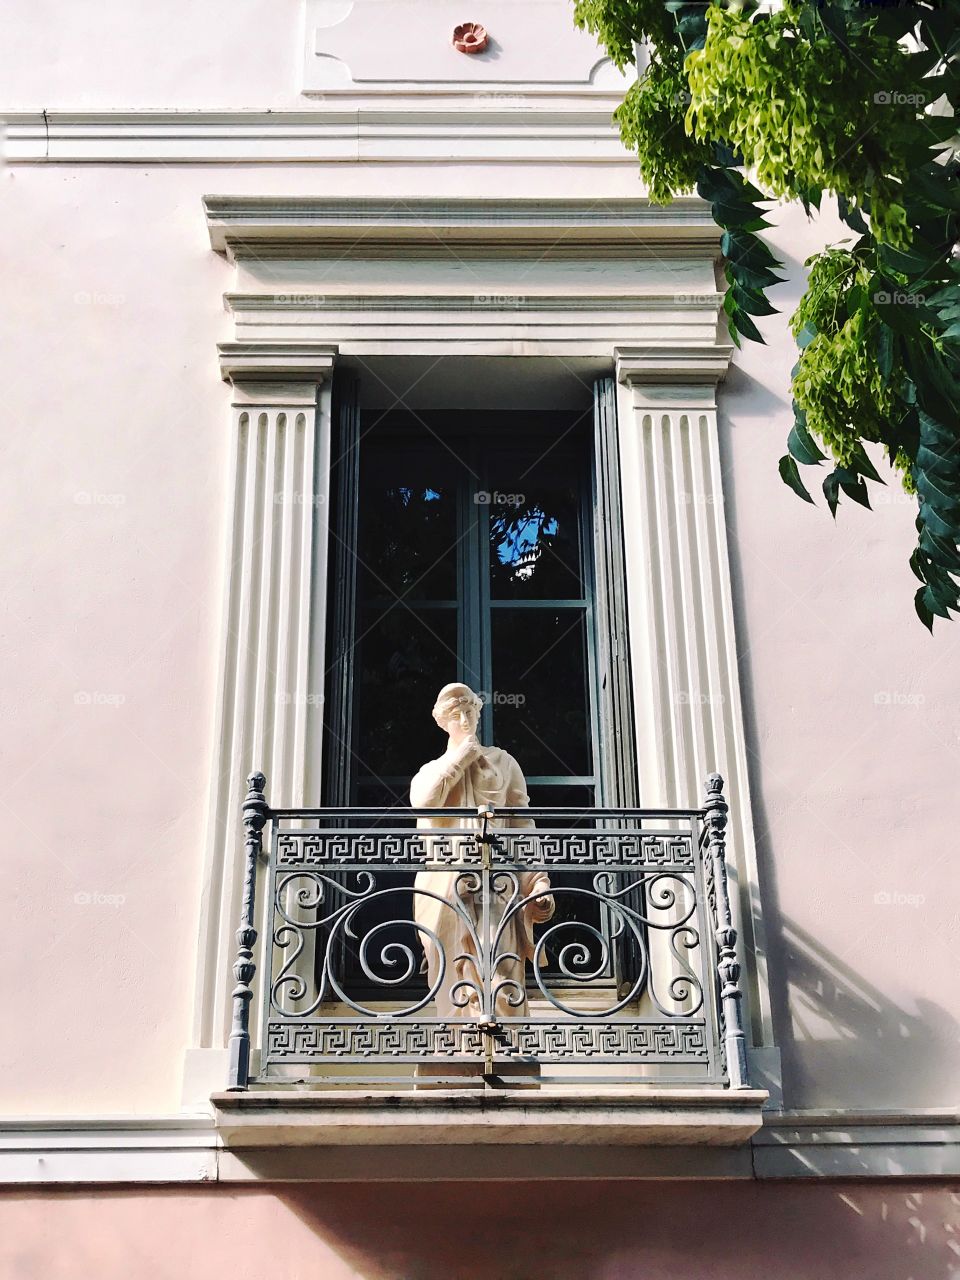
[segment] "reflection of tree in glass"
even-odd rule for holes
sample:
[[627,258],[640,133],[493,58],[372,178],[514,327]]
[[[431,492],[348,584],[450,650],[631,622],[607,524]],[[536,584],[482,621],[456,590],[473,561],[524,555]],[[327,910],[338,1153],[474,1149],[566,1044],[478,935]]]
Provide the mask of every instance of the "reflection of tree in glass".
[[362,504],[363,515],[362,558],[371,576],[369,590],[372,595],[401,594],[415,589],[417,595],[429,598],[448,598],[455,595],[453,556],[443,552],[454,544],[454,512],[449,496],[443,490],[431,487],[398,485],[380,485],[374,481],[364,488]]
[[539,504],[523,508],[515,508],[508,514],[494,514],[491,518],[491,540],[494,544],[499,562],[509,569],[511,579],[522,581],[531,578],[545,549],[551,547],[559,532],[559,522],[555,516],[549,515]]

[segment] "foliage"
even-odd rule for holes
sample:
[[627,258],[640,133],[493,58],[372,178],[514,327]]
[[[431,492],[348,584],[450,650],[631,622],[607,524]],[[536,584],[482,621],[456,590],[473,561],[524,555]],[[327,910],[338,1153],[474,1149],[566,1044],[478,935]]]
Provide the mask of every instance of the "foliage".
[[709,203],[722,236],[726,290],[724,306],[732,339],[763,341],[753,318],[775,312],[765,293],[780,280],[779,264],[763,239],[765,201],[781,198],[801,201],[809,214],[830,193],[852,237],[808,259],[808,287],[791,321],[800,352],[792,376],[794,419],[780,476],[803,500],[812,501],[799,468],[834,463],[821,486],[834,516],[842,496],[869,507],[868,483],[884,483],[864,445],[881,446],[897,482],[916,497],[918,543],[909,563],[920,582],[914,604],[925,626],[960,610],[960,160],[954,110],[960,101],[960,0],[787,0],[775,9],[752,0],[574,0],[575,22],[596,35],[618,66],[636,65],[640,47],[648,57],[616,114],[624,144],[637,153],[642,177],[659,203],[695,189]]

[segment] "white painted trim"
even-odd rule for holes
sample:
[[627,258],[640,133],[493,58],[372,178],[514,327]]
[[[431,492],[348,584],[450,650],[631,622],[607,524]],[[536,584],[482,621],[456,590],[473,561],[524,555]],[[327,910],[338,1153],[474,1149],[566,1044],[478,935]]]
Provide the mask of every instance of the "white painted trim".
[[193,1045],[184,1064],[184,1099],[191,1100],[218,1060],[203,1056],[203,1050],[218,1051],[226,1042],[242,875],[240,812],[246,775],[259,768],[267,774],[268,800],[276,806],[305,805],[305,754],[312,706],[310,664],[323,652],[309,649],[314,608],[326,609],[314,599],[310,584],[326,576],[326,524],[315,519],[315,506],[327,494],[332,371],[337,349],[323,344],[281,342],[252,344],[232,342],[220,344],[221,375],[232,383],[231,512],[228,526],[217,720],[203,885]]
[[620,97],[592,94],[561,109],[543,94],[538,109],[491,109],[477,92],[442,96],[432,110],[425,107],[419,94],[413,105],[352,105],[348,99],[308,111],[20,111],[5,113],[6,159],[10,164],[249,163],[437,163],[462,162],[636,165],[635,158],[624,147],[610,117]]
[[103,1184],[201,1183],[216,1181],[218,1137],[208,1114],[194,1117],[72,1118],[0,1122],[0,1184],[64,1185],[88,1183]]
[[729,346],[617,349],[624,528],[641,805],[676,807],[698,797],[709,772],[723,773],[730,809],[728,844],[732,912],[737,930],[748,1044],[773,1047],[774,1033],[748,775],[732,605],[723,491],[717,442],[716,385],[725,375],[733,349]]
[[931,1110],[913,1113],[820,1111],[775,1113],[767,1117],[764,1129],[754,1137],[754,1165],[757,1178],[853,1178],[954,1177],[960,1175],[960,1115],[955,1111]]
[[960,1116],[954,1109],[874,1112],[813,1111],[765,1114],[763,1129],[741,1147],[663,1146],[576,1146],[576,1159],[571,1159],[571,1147],[510,1143],[481,1147],[427,1145],[310,1147],[233,1151],[225,1149],[210,1115],[12,1119],[0,1121],[0,1185],[37,1186],[187,1184],[318,1180],[345,1181],[480,1179],[646,1178],[650,1179],[851,1178],[886,1182],[923,1177],[946,1178],[960,1176]]
[[498,254],[518,247],[559,257],[573,253],[594,256],[611,250],[632,256],[654,253],[660,257],[668,247],[717,259],[721,232],[712,219],[709,205],[698,197],[680,197],[665,208],[642,197],[626,199],[383,199],[207,195],[203,201],[212,248],[237,259],[261,260],[269,249],[288,254],[306,248],[308,257],[327,246],[352,246],[365,257],[383,250],[392,256],[418,245],[436,255],[443,249],[495,245]]

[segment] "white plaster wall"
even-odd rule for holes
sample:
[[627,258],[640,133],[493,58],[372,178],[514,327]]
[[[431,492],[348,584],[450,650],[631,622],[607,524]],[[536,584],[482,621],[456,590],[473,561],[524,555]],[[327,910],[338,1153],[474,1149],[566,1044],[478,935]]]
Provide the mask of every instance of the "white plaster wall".
[[[834,525],[811,470],[802,469],[819,501],[816,510],[795,497],[775,475],[790,423],[789,371],[797,356],[779,318],[760,323],[769,345],[746,344],[721,397],[721,440],[755,821],[771,957],[770,970],[788,1101],[793,1106],[947,1105],[955,1099],[960,1001],[952,974],[960,945],[955,805],[960,747],[960,628],[937,625],[931,638],[912,612],[915,579],[906,563],[915,543],[915,504],[892,483],[872,488],[874,512],[843,502]],[[772,239],[791,276],[771,297],[789,313],[799,296],[802,262],[824,242],[845,235],[832,215],[809,227],[799,211],[782,212]]]
[[301,105],[301,0],[215,0],[199,5],[177,0],[158,6],[142,0],[85,0],[66,6],[54,0],[9,0],[4,12],[5,37],[0,50],[0,92],[3,110],[68,110],[289,108]]
[[[1,1111],[31,1114],[174,1110],[179,1105],[182,1053],[189,1044],[219,631],[229,396],[216,371],[215,342],[229,335],[220,300],[236,273],[209,249],[200,204],[202,194],[435,195],[635,195],[637,181],[629,158],[622,166],[408,165],[10,167],[0,175],[0,228],[5,284],[0,320],[5,498],[2,505],[5,890],[2,975],[9,1019],[0,1058]],[[721,442],[771,973],[790,1106],[940,1106],[952,1101],[959,1062],[954,783],[957,774],[960,628],[940,625],[931,640],[911,613],[912,507],[892,490],[872,515],[846,503],[837,521],[798,502],[775,474],[790,419],[784,391],[794,353],[782,319],[766,321],[767,348],[747,346],[721,395]],[[191,6],[175,2],[165,7],[14,5],[1,55],[4,105],[14,108],[299,106],[300,14],[296,2]],[[838,228],[787,213],[775,233],[793,277],[774,297],[788,310],[802,258]]]

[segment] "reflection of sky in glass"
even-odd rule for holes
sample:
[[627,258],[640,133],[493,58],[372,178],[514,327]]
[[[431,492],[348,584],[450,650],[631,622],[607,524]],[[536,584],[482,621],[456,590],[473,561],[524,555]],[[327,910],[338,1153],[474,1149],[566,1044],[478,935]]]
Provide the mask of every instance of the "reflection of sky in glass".
[[439,491],[431,488],[427,488],[422,491],[414,489],[410,487],[400,486],[393,491],[399,495],[402,505],[405,507],[409,505],[416,491],[419,496],[422,492],[422,497],[424,501],[432,501],[440,499],[442,495]]
[[536,562],[543,549],[541,538],[551,538],[557,534],[559,526],[557,519],[548,515],[540,509],[535,509],[528,514],[514,518],[508,525],[506,518],[498,518],[494,524],[494,537],[504,534],[496,545],[498,558],[502,564],[513,568],[516,577],[529,577],[532,573]]

